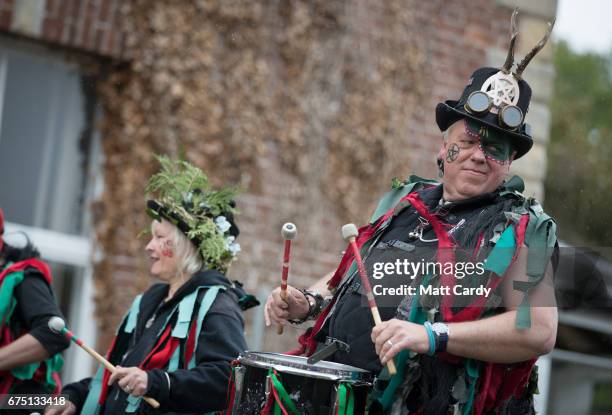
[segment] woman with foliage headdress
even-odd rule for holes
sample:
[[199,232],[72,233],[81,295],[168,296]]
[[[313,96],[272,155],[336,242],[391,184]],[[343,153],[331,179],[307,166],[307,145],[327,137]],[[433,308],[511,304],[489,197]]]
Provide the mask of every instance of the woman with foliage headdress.
[[146,413],[153,409],[141,400],[144,395],[160,402],[159,412],[205,413],[224,409],[231,362],[246,346],[243,335],[244,327],[241,310],[257,304],[253,297],[245,295],[239,283],[232,283],[223,275],[240,249],[235,240],[239,232],[233,220],[235,189],[214,190],[202,170],[184,161],[172,161],[166,157],[158,157],[162,170],[152,176],[147,186],[147,212],[153,219],[151,226],[151,239],[145,248],[151,261],[150,273],[164,282],[154,285],[135,299],[129,312],[121,324],[108,356],[119,369],[113,374],[101,367],[94,378],[67,385],[63,390],[71,402],[63,408],[49,409],[46,413],[57,414],[83,413],[90,414]]

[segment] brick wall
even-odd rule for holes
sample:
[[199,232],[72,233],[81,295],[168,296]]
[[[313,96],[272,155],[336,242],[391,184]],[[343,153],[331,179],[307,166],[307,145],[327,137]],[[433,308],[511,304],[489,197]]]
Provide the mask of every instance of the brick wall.
[[119,28],[118,18],[119,14],[120,0],[0,0],[0,30],[39,40],[50,44],[93,53],[104,57],[121,58],[124,47],[123,36]]

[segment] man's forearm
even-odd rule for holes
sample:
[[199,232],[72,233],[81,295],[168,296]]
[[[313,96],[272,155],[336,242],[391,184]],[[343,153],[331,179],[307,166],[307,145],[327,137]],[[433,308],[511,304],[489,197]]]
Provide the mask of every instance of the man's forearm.
[[308,288],[308,289],[317,293],[318,293],[324,297],[330,296],[332,294],[329,290],[327,285],[328,281],[332,278],[334,272],[330,272],[332,273],[327,274],[312,285]]
[[47,351],[38,340],[29,334],[25,334],[17,339],[13,342],[4,347],[0,348],[0,371],[6,371],[21,366],[35,362],[43,361],[49,357],[49,355]]
[[532,328],[520,330],[515,327],[516,311],[510,311],[486,319],[475,321],[449,324],[450,333],[447,351],[454,355],[497,363],[513,363],[527,360],[549,352],[554,346],[556,336],[557,318],[557,310],[553,307],[535,307],[531,309],[532,315]]

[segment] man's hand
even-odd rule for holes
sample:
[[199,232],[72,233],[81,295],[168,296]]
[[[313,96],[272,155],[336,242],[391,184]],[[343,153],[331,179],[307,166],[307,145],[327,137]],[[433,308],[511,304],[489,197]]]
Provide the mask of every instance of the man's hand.
[[272,323],[284,325],[288,319],[302,319],[306,317],[309,309],[309,302],[303,293],[297,289],[288,285],[286,294],[286,300],[281,299],[281,291],[280,287],[272,291],[266,302],[264,310],[266,326],[270,326]]
[[426,353],[429,349],[429,339],[425,327],[421,325],[397,319],[391,319],[378,325],[373,328],[371,337],[375,345],[376,353],[378,354],[382,364],[384,365],[402,350],[407,349],[417,353]]
[[115,371],[108,380],[108,385],[112,385],[116,381],[118,381],[118,386],[131,396],[143,396],[146,392],[147,388],[148,376],[146,371],[144,371],[137,367],[128,367],[126,368],[117,366]]
[[45,409],[44,415],[71,415],[76,414],[77,410],[75,405],[71,401],[67,400],[63,405],[56,405],[50,406]]

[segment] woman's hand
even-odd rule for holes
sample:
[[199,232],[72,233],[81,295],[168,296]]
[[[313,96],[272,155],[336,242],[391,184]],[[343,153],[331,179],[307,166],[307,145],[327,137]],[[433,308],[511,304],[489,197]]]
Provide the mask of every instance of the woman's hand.
[[425,327],[421,325],[397,319],[392,319],[375,326],[372,331],[371,339],[375,344],[376,351],[383,365],[385,364],[401,351],[407,349],[417,353],[426,353],[429,349],[429,339]]
[[56,405],[50,406],[46,408],[44,414],[47,415],[71,415],[76,414],[77,410],[75,405],[67,399],[63,405]]
[[130,395],[135,396],[144,396],[147,390],[148,378],[147,372],[137,367],[128,367],[126,368],[117,366],[115,371],[108,380],[108,385],[112,385],[116,380],[120,388]]
[[266,327],[272,323],[279,324],[285,324],[287,319],[301,319],[305,318],[309,310],[309,303],[305,296],[300,290],[288,285],[285,300],[282,299],[280,287],[276,288],[269,296],[266,302],[264,310]]

